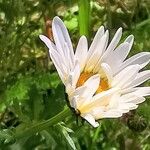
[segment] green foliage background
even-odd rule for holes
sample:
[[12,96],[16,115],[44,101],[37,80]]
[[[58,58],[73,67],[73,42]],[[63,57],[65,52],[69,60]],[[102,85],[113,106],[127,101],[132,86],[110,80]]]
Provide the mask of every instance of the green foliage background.
[[[135,37],[135,41],[130,56],[139,52],[150,50],[150,0],[94,0],[90,2],[90,0],[34,0],[0,0],[0,150],[28,150],[32,149],[39,150],[67,150],[71,149],[100,150],[133,150],[135,149],[150,150],[150,101],[147,97],[147,101],[140,105],[138,109],[125,115],[119,119],[106,119],[100,120],[101,126],[95,129],[87,123],[82,124],[80,119],[77,125],[76,116],[71,112],[69,116],[62,118],[62,121],[50,127],[46,127],[41,130],[40,129],[35,133],[20,134],[26,129],[30,129],[35,125],[54,116],[63,110],[66,106],[64,88],[58,76],[52,63],[49,59],[47,49],[39,39],[38,34],[46,34],[45,17],[51,19],[56,15],[60,16],[65,23],[69,30],[74,45],[75,47],[80,36],[85,33],[89,38],[90,43],[96,31],[102,24],[111,31],[111,38],[118,27],[122,26],[124,30],[123,38],[132,33]],[[87,4],[88,9],[87,14],[78,9],[83,1]],[[84,23],[84,14],[88,17],[86,25]],[[85,25],[89,30],[82,31]],[[145,84],[149,85],[150,81]]]

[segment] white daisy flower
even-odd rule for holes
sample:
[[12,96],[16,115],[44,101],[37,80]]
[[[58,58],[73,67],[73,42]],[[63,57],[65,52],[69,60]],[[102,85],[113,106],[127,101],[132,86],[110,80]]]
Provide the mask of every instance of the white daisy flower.
[[143,68],[149,63],[150,59],[150,52],[142,52],[135,55],[130,58],[126,59],[127,56],[132,46],[134,38],[133,35],[128,36],[122,44],[118,44],[121,38],[122,34],[122,28],[119,28],[110,43],[108,43],[109,38],[109,34],[108,30],[105,31],[103,26],[100,27],[95,36],[91,45],[88,50],[88,45],[86,37],[82,36],[79,40],[75,53],[74,52],[70,38],[67,29],[59,17],[54,17],[52,24],[52,30],[55,43],[51,42],[46,36],[40,34],[40,39],[45,43],[49,50],[50,56],[55,66],[62,81],[66,88],[66,92],[68,95],[70,105],[75,109],[76,113],[80,114],[80,116],[89,122],[93,127],[97,127],[99,123],[95,121],[104,118],[116,118],[122,116],[123,113],[126,113],[133,109],[137,108],[139,103],[143,102],[145,100],[144,96],[150,95],[150,87],[137,87],[141,84],[146,81],[150,78],[150,70],[138,72]]

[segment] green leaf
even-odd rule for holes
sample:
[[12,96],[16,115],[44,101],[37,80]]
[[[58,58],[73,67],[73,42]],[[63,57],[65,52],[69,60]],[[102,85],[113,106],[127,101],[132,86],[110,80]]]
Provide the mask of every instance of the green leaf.
[[[70,136],[68,132],[68,129],[69,128],[67,128],[60,123],[56,125],[56,127],[63,136],[68,144],[73,150],[77,150],[73,140]],[[69,130],[70,132],[71,130],[72,129]]]
[[14,133],[10,130],[12,129],[2,129],[4,130],[0,130],[0,143],[4,143],[7,144],[11,142],[11,143],[15,142],[15,139],[13,137]]
[[14,100],[18,100],[21,101],[29,98],[28,93],[28,92],[30,89],[31,78],[23,78],[19,80],[15,83],[15,84],[11,86],[6,90],[6,94],[7,102],[9,103]]
[[31,88],[30,93],[29,91],[29,96],[30,98],[28,102],[30,108],[31,114],[30,113],[31,119],[32,120],[38,120],[40,119],[44,108],[43,103],[43,97],[42,92],[39,91],[35,85],[34,84]]
[[51,117],[58,113],[59,112],[63,109],[66,103],[65,99],[64,86],[61,84],[59,84],[56,89],[51,89],[47,91],[48,92],[43,95],[44,97],[44,101],[45,111],[44,115],[45,113],[44,117],[45,115],[46,119]]
[[47,147],[53,150],[57,148],[56,147],[57,144],[54,138],[50,133],[45,130],[41,132],[41,134],[45,139]]

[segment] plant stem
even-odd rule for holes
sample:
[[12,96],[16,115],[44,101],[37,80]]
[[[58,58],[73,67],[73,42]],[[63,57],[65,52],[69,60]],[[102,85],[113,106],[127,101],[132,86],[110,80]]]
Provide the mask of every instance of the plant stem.
[[80,36],[83,35],[85,35],[88,39],[89,37],[89,32],[90,18],[90,0],[78,0],[79,14],[79,28]]
[[111,29],[112,29],[112,18],[111,7],[110,0],[107,0],[107,16],[108,28]]
[[29,136],[30,136],[47,128],[54,125],[63,120],[68,116],[71,114],[70,111],[70,110],[68,107],[62,111],[55,116],[51,118],[40,123],[38,123],[35,125],[31,126],[31,127],[24,130],[25,131],[19,132],[20,133],[14,135],[15,139],[18,139],[22,137]]
[[150,24],[150,18],[149,18],[145,20],[136,25],[136,29],[138,29],[142,27],[147,24]]

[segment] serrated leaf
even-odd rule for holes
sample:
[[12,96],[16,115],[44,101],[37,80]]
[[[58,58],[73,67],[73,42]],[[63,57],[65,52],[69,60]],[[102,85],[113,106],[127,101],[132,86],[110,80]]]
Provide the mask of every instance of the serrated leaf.
[[57,124],[56,128],[57,126],[57,128],[63,136],[64,137],[66,141],[70,146],[73,150],[77,150],[73,140],[70,136],[68,132],[65,127],[61,125],[61,123],[60,123],[58,124]]
[[35,83],[38,89],[43,89],[43,90],[52,88],[56,88],[60,82],[60,80],[57,73],[51,73],[47,72],[49,73],[44,73],[38,74],[34,76]]
[[15,140],[13,136],[14,133],[9,129],[2,129],[4,130],[0,130],[0,142],[4,143],[7,144],[5,143],[9,143],[12,142],[10,143],[15,142]]
[[29,96],[30,98],[28,102],[30,108],[30,112],[31,120],[39,120],[44,108],[43,103],[43,98],[42,94],[37,88],[35,85],[32,85],[31,89],[29,93]]
[[56,72],[51,74],[50,75],[50,83],[52,87],[56,88],[60,83],[60,79],[57,73]]
[[30,98],[28,96],[28,91],[30,90],[30,86],[31,80],[30,78],[24,78],[20,80],[19,80],[13,85],[9,88],[8,88],[6,92],[7,102],[9,102],[13,100],[17,100],[21,101],[25,99],[26,99]]
[[56,89],[52,89],[47,91],[47,92],[44,96],[45,113],[46,118],[49,118],[53,116],[59,112],[63,109],[65,104],[66,104],[65,99],[64,88],[62,84],[59,84]]
[[62,122],[60,122],[61,126],[68,132],[71,133],[75,132],[73,130],[67,127],[64,126],[66,125]]
[[57,144],[55,140],[51,134],[45,130],[41,132],[41,135],[45,138],[46,142],[46,145],[52,149],[53,150],[55,149]]

